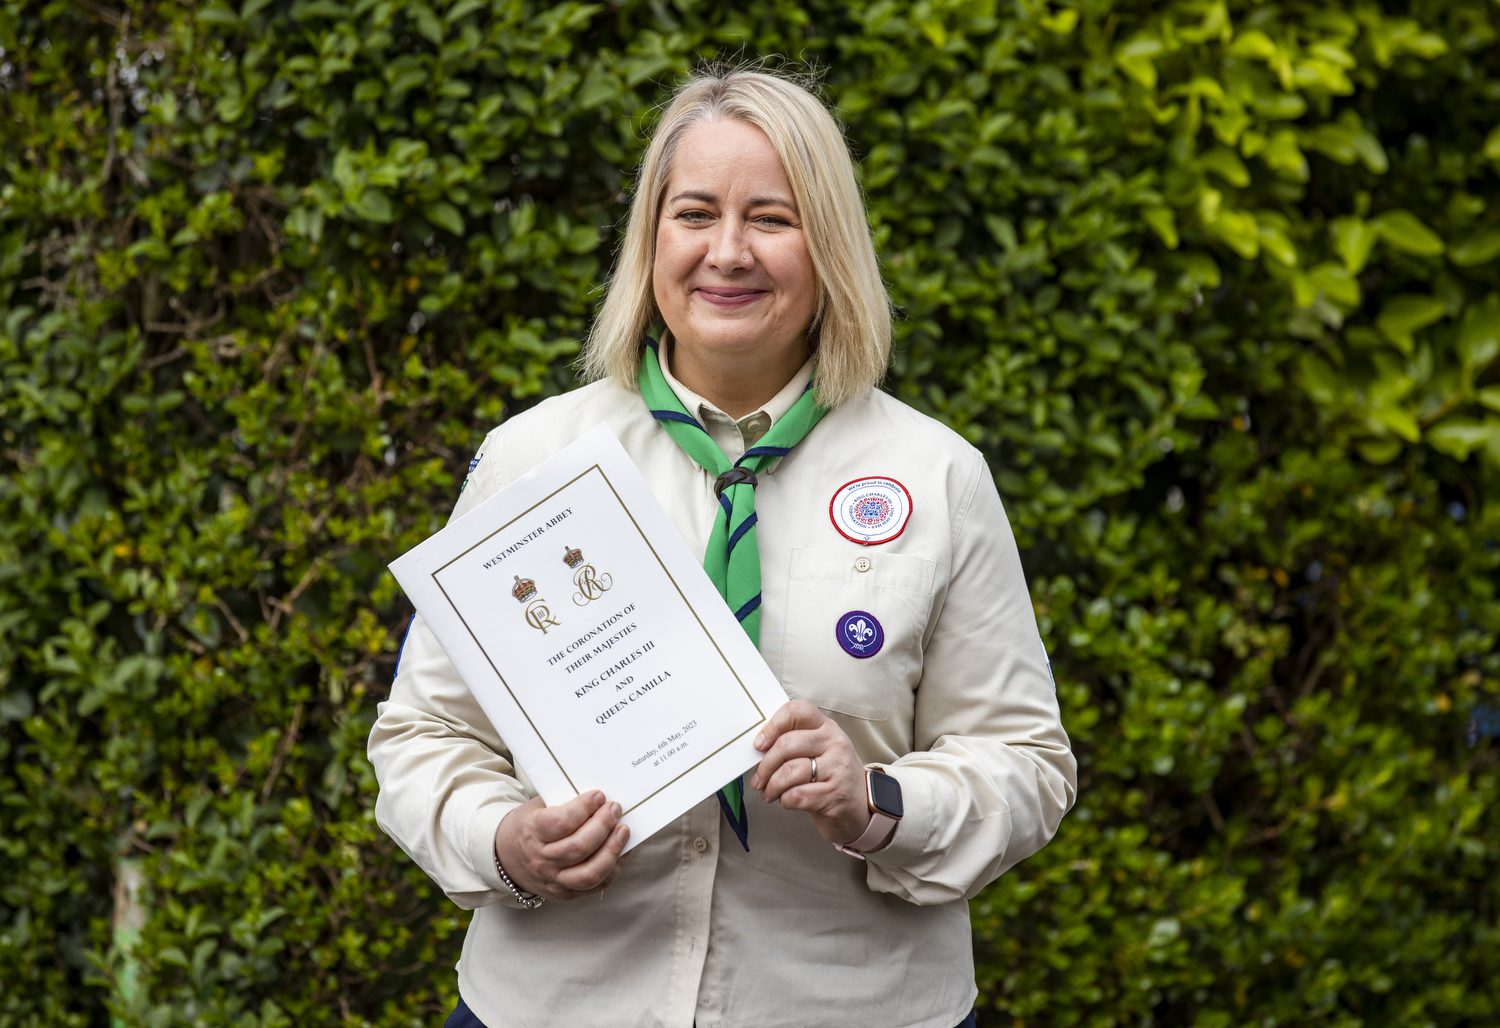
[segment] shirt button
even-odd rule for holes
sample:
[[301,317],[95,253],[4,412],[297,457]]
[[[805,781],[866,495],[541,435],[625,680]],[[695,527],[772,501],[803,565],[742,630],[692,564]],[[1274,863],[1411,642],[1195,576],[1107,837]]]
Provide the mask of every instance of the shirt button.
[[863,573],[869,571],[873,563],[866,557],[861,556],[855,561],[854,566],[857,571]]
[[699,853],[703,853],[708,847],[708,842],[704,837],[699,837],[694,840],[693,846]]

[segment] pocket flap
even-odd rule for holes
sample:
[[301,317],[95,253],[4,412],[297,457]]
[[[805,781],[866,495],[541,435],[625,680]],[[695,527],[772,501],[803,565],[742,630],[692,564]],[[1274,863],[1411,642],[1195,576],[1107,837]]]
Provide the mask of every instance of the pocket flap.
[[[937,565],[934,560],[904,554],[811,548],[793,550],[788,577],[793,580],[818,580],[853,583],[872,588],[888,588],[912,591],[930,598]],[[861,571],[857,565],[860,560],[868,561],[868,569]]]

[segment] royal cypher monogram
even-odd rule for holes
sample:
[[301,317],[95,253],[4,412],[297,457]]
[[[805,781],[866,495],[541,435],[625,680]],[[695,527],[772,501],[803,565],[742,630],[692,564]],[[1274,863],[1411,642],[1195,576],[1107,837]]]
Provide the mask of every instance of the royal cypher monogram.
[[576,570],[572,581],[579,591],[574,593],[572,598],[575,605],[584,606],[603,596],[612,587],[612,577],[607,573],[600,574],[591,564],[586,563],[580,549],[565,548],[564,562],[570,568]]
[[537,589],[534,580],[516,575],[512,595],[518,602],[525,604],[525,619],[530,626],[541,631],[545,636],[549,626],[560,626],[559,621],[552,616],[545,599],[537,596]]

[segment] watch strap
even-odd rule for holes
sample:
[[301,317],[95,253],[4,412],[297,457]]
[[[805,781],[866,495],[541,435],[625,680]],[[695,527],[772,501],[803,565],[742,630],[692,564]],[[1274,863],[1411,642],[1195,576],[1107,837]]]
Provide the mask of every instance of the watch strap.
[[846,844],[834,844],[836,849],[843,853],[864,860],[864,854],[878,850],[891,834],[894,827],[899,824],[901,817],[888,814],[877,808],[874,801],[873,784],[873,773],[878,772],[885,774],[885,768],[877,763],[865,764],[867,802],[871,815],[871,819],[866,829],[858,839]]
[[878,848],[893,827],[899,823],[897,819],[878,811],[872,811],[871,819],[866,829],[859,838],[848,844],[835,844],[835,848],[841,852],[862,860],[866,859],[864,854]]

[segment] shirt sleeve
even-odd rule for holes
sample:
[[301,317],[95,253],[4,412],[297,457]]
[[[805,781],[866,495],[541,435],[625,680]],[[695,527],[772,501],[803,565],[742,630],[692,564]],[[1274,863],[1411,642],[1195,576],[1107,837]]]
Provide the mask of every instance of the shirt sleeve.
[[[519,775],[504,744],[420,614],[413,618],[402,648],[389,700],[380,704],[367,749],[379,783],[376,822],[461,908],[470,909],[497,902],[519,907],[495,871],[493,837],[503,816],[536,794]],[[472,463],[452,517],[460,517],[498,490],[492,459],[486,462],[486,450],[494,444],[493,433]]]
[[1076,797],[1076,763],[1062,724],[1050,667],[1039,633],[1014,538],[995,485],[982,456],[976,452],[974,483],[955,517],[953,569],[924,654],[923,672],[915,700],[913,750],[887,769],[901,783],[905,814],[888,846],[868,855],[867,886],[920,905],[969,899],[1005,871],[1049,842]]

